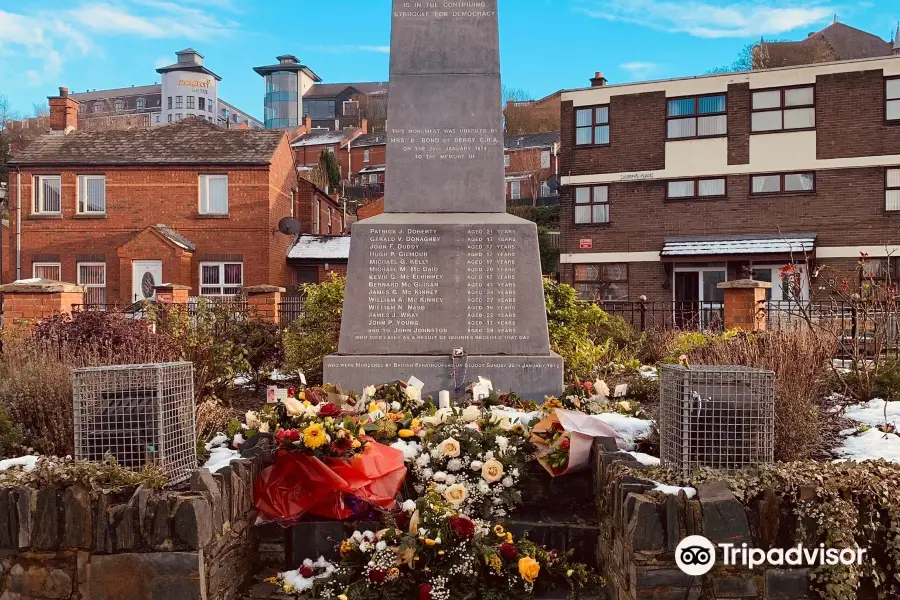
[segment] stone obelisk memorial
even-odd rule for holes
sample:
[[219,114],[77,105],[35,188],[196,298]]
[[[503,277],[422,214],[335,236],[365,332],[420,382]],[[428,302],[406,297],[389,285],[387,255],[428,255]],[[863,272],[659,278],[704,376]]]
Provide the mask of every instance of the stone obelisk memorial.
[[324,380],[358,392],[366,385],[416,377],[424,382],[426,395],[445,389],[456,395],[479,376],[491,379],[497,391],[514,391],[526,398],[541,400],[548,394],[560,394],[563,386],[563,359],[550,350],[536,224],[506,213],[497,0],[449,1],[393,0],[388,108],[385,213],[353,225],[339,352],[325,359]]

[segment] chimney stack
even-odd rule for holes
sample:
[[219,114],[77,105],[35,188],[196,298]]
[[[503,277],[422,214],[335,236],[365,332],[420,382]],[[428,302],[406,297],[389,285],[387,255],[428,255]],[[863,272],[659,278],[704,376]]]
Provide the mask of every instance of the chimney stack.
[[366,119],[361,119],[361,121],[360,128],[363,133],[364,134],[368,134],[368,120]]
[[606,86],[607,80],[601,72],[596,72],[594,77],[590,79],[591,85],[593,87],[601,87]]
[[59,87],[59,97],[49,97],[50,117],[50,129],[55,132],[59,132],[66,134],[77,129],[78,111],[79,103],[69,96],[68,88],[64,87]]

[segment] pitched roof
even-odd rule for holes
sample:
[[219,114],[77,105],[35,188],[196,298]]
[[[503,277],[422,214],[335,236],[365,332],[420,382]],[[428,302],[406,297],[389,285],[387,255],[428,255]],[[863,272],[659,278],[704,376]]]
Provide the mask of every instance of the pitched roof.
[[291,145],[295,147],[326,145],[342,143],[357,130],[351,129],[339,130],[335,131],[324,129],[314,129],[297,137],[292,140]]
[[239,129],[224,129],[198,117],[190,117],[179,122],[141,129],[94,131],[74,131],[66,135],[51,133],[43,135],[16,156],[9,164],[28,165],[265,165],[269,165],[285,134],[279,130]]
[[153,85],[135,86],[124,88],[116,88],[112,89],[88,91],[80,93],[70,93],[70,97],[81,103],[88,102],[93,100],[148,95],[161,94],[161,84],[151,84]]
[[163,224],[155,224],[155,230],[167,239],[182,249],[192,252],[196,251],[196,245],[173,229]]
[[348,260],[350,249],[350,236],[301,235],[288,252],[287,258],[292,259],[341,260]]
[[338,96],[348,88],[352,88],[363,94],[376,94],[387,93],[388,89],[388,82],[359,82],[357,83],[330,83],[326,84],[318,83],[312,86],[312,88],[304,94],[304,98],[333,98]]
[[545,133],[539,133],[505,138],[503,147],[507,150],[516,150],[530,148],[537,148],[552,147],[553,143],[560,143],[560,132],[549,132]]
[[382,133],[377,134],[364,134],[357,137],[344,143],[345,146],[348,143],[352,142],[352,148],[368,147],[371,146],[386,145],[386,134]]
[[812,33],[806,38],[799,41],[777,42],[766,42],[765,47],[768,55],[767,66],[772,67],[799,65],[840,60],[853,60],[891,56],[892,52],[891,44],[878,36],[840,22],[834,22],[820,31]]

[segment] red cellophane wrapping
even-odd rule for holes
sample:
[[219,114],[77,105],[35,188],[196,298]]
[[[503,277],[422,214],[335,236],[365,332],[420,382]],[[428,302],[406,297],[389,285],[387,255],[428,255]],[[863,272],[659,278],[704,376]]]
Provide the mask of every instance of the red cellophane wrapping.
[[326,518],[344,520],[359,512],[361,506],[377,510],[391,510],[397,508],[396,499],[407,472],[402,451],[372,442],[358,455],[348,458],[318,458],[302,452],[279,451],[273,464],[260,473],[254,485],[255,504],[263,520],[288,524],[297,520],[307,513]]

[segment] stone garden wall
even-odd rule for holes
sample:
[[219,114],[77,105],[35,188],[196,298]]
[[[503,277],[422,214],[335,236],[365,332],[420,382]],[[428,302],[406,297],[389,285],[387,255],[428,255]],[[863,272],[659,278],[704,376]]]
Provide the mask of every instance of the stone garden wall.
[[193,474],[189,488],[182,491],[155,491],[139,488],[130,493],[91,492],[83,486],[0,489],[0,600],[231,600],[253,570],[254,551],[252,483],[262,467],[263,457],[238,460],[216,474],[200,468]]
[[[733,543],[739,546],[745,542],[752,548],[788,547],[795,544],[783,536],[787,530],[780,522],[781,508],[774,493],[766,495],[772,500],[752,510],[746,509],[735,497],[724,481],[698,485],[696,498],[690,499],[681,491],[677,496],[652,491],[656,484],[633,474],[642,467],[630,454],[606,450],[595,443],[593,464],[595,489],[600,515],[599,557],[608,583],[608,595],[613,600],[717,600],[722,599],[805,600],[813,597],[808,590],[808,569],[789,569],[729,567],[718,565],[704,577],[690,577],[681,572],[675,562],[675,548],[681,540],[690,535],[702,535],[714,543]],[[612,466],[625,463],[632,475],[619,474]]]

